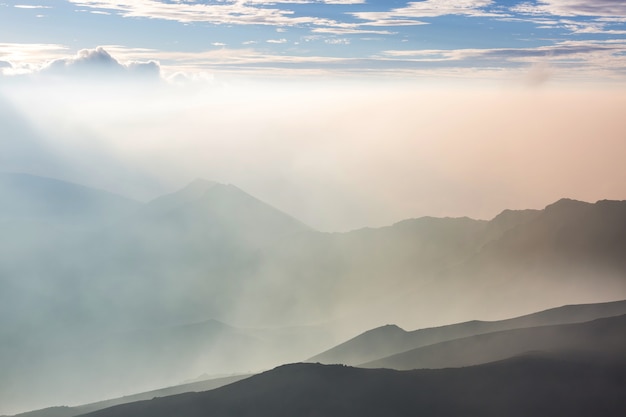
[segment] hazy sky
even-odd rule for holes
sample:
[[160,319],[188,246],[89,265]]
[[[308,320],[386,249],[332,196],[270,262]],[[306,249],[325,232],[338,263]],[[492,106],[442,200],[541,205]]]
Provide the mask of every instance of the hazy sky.
[[532,1],[449,0],[399,1],[381,0],[95,1],[25,1],[0,3],[0,170],[27,172],[78,182],[146,200],[181,187],[198,176],[235,185],[324,231],[390,224],[401,219],[428,215],[491,218],[504,208],[540,208],[564,196],[586,200],[626,198],[626,118],[626,3],[619,1],[548,0]]

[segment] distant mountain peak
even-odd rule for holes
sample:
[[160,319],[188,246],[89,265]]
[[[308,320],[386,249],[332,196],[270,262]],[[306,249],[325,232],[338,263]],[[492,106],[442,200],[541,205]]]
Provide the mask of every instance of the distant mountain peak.
[[363,333],[366,334],[372,332],[379,332],[381,331],[391,333],[406,333],[406,331],[400,327],[394,324],[387,324],[365,332]]
[[575,209],[588,208],[594,204],[582,201],[568,198],[561,198],[561,199],[545,207],[546,211],[550,210],[559,209],[563,209],[568,210]]
[[183,194],[188,197],[197,198],[201,197],[205,193],[212,188],[216,186],[221,184],[217,182],[204,179],[200,178],[196,178],[186,186],[182,189],[175,193],[179,195]]
[[215,181],[213,181],[198,177],[189,183],[185,188],[196,187],[207,187],[205,188],[211,187],[219,183]]
[[199,199],[205,195],[209,190],[221,184],[220,183],[199,178],[197,178],[181,189],[175,192],[158,197],[153,200],[149,203],[150,211],[158,213],[164,213],[188,203]]

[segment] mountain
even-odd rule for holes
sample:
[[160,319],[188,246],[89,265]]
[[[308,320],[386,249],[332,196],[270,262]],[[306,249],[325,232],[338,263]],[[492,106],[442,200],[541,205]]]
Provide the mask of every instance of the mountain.
[[[144,204],[136,203],[130,211],[112,210],[109,198],[93,198],[95,206],[65,196],[94,195],[92,191],[35,178],[53,194],[43,216],[54,221],[23,227],[24,222],[6,222],[0,264],[0,360],[4,377],[0,384],[0,403],[4,409],[15,410],[69,402],[85,402],[128,391],[125,382],[141,390],[171,384],[212,370],[222,354],[231,359],[220,362],[226,367],[265,369],[278,357],[300,360],[330,347],[363,330],[387,323],[416,328],[465,321],[469,317],[493,320],[565,304],[626,299],[626,266],[620,251],[624,247],[626,212],[623,202],[578,203],[565,200],[539,211],[506,211],[490,221],[461,218],[424,218],[404,220],[388,227],[340,233],[320,233],[233,186],[198,179],[182,189]],[[208,348],[208,319],[235,324],[237,336],[225,330],[221,349]],[[292,337],[263,337],[239,330],[245,329],[307,329]],[[33,206],[10,213],[39,213],[42,209],[32,200]],[[115,382],[121,368],[130,376],[121,385]],[[85,376],[97,376],[98,384],[84,385]],[[315,337],[318,328],[336,337]],[[205,323],[177,333],[188,324]],[[146,369],[140,370],[128,365],[135,361]],[[231,373],[237,369],[220,369],[219,373]],[[168,342],[179,334],[182,341]],[[28,235],[21,245],[12,244]]]
[[[294,360],[336,343],[327,330],[314,326],[276,329],[235,329],[206,319],[223,317],[227,311],[239,307],[238,293],[244,290],[249,264],[261,248],[287,236],[309,230],[307,226],[233,186],[198,180],[181,190],[145,204],[128,204],[132,211],[113,210],[115,202],[124,201],[88,188],[39,177],[9,175],[10,190],[28,189],[32,197],[21,200],[32,203],[34,207],[23,211],[24,216],[35,213],[50,223],[54,233],[47,234],[39,221],[19,257],[13,241],[27,230],[12,220],[9,225],[14,231],[3,236],[10,249],[0,255],[0,366],[3,370],[3,379],[0,383],[0,404],[28,404],[35,407],[62,402],[81,402],[170,384],[205,372],[226,373],[255,371],[281,363],[284,357]],[[99,385],[90,387],[79,381],[98,377]],[[90,227],[82,227],[82,219],[94,220]],[[47,207],[39,208],[38,199],[48,203]],[[126,373],[125,381],[119,381],[119,372]]]
[[245,417],[320,416],[329,417],[358,416],[362,417],[377,416],[394,417],[424,415],[449,416],[464,416],[468,415],[495,416],[561,415],[572,417],[595,415],[610,416],[622,416],[626,408],[626,399],[623,395],[626,385],[626,365],[623,358],[600,358],[574,354],[551,355],[536,353],[485,365],[457,369],[400,371],[381,369],[362,369],[336,365],[304,364],[287,365],[233,384],[207,392],[186,394],[121,405],[87,414],[94,417],[161,416],[184,415],[188,417],[212,415],[226,417],[232,416]]
[[106,319],[119,324],[127,323],[130,316],[144,321],[140,325],[200,321],[209,317],[220,318],[227,317],[228,312],[245,304],[240,295],[250,280],[256,279],[256,272],[250,267],[258,258],[259,252],[281,240],[288,239],[311,230],[306,225],[249,195],[235,186],[196,180],[180,191],[153,200],[132,215],[92,236],[86,241],[81,250],[89,261],[79,275],[86,276],[96,270],[100,282],[96,299],[92,294],[86,294],[92,305],[109,304],[109,299],[116,299],[119,307]]
[[404,352],[424,346],[437,344],[441,342],[504,330],[590,321],[599,318],[615,316],[626,314],[626,300],[614,302],[564,306],[510,319],[490,322],[476,320],[462,323],[432,328],[427,328],[408,332],[394,325],[389,325],[370,330],[337,346],[309,359],[308,362],[318,362],[328,364],[335,364],[358,365]]
[[[97,332],[78,332],[74,335],[32,335],[17,348],[3,343],[0,350],[4,378],[0,382],[0,397],[17,404],[31,404],[31,408],[53,404],[90,402],[150,390],[194,377],[202,373],[217,375],[258,372],[312,353],[321,348],[336,343],[335,336],[327,329],[320,327],[252,329],[234,327],[214,320],[204,322],[115,332],[102,329]],[[83,381],[92,381],[89,385]]]
[[188,383],[146,392],[98,402],[94,403],[71,407],[65,406],[54,407],[18,414],[12,417],[72,417],[111,407],[117,405],[160,397],[169,396],[184,393],[206,391],[218,388],[249,377],[251,375],[238,375],[204,380],[192,383]]
[[36,221],[42,223],[82,226],[101,226],[128,215],[137,209],[141,204],[131,199],[107,192],[60,180],[19,173],[0,173],[0,197],[3,203],[0,207],[0,221]]
[[[392,323],[405,327],[422,327],[463,321],[468,316],[492,320],[500,318],[504,311],[510,317],[561,305],[613,300],[626,298],[626,237],[626,201],[600,201],[595,204],[562,200],[538,212],[505,213],[487,222],[468,219],[419,219],[401,222],[391,227],[327,236],[322,250],[315,252],[316,244],[309,245],[314,251],[299,250],[306,254],[303,268],[298,268],[297,253],[293,253],[287,266],[290,277],[310,278],[314,270],[307,260],[316,259],[323,268],[318,275],[325,277],[331,264],[335,267],[328,272],[339,278],[329,283],[321,281],[327,293],[338,294],[343,303],[334,302],[326,308],[335,309],[336,316],[346,316],[347,321],[358,322],[367,321],[381,325]],[[434,239],[424,230],[422,224],[441,224]],[[511,222],[503,221],[503,216],[510,215],[516,219]],[[342,248],[342,243],[352,239],[357,242]]]
[[519,355],[531,351],[556,352],[569,350],[604,355],[620,356],[626,359],[626,315],[593,320],[590,322],[549,326],[544,326],[507,330],[456,339],[425,346],[360,365],[369,368],[388,368],[400,370],[427,368],[461,367],[496,361]]

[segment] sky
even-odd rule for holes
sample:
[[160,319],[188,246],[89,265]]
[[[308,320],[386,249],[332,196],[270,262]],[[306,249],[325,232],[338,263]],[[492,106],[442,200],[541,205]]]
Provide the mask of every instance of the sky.
[[377,0],[218,0],[210,1],[108,0],[0,1],[0,146],[0,171],[25,172],[63,179],[105,189],[144,201],[180,188],[197,177],[233,184],[322,231],[341,231],[367,226],[383,226],[407,218],[425,216],[466,216],[489,219],[506,208],[541,208],[563,197],[587,200],[626,199],[626,170],[622,161],[626,151],[626,2],[615,0],[427,0],[419,1]]

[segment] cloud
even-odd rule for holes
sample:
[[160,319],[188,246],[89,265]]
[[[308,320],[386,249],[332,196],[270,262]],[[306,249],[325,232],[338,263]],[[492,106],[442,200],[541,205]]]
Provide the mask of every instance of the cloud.
[[13,67],[11,63],[7,61],[0,61],[0,68],[11,68]]
[[626,54],[626,41],[611,40],[601,41],[562,41],[551,45],[527,48],[464,49],[400,50],[385,50],[383,56],[398,63],[404,62],[409,66],[411,62],[416,68],[420,66],[434,70],[448,68],[466,69],[466,77],[473,71],[477,76],[486,69],[499,69],[500,74],[504,71],[524,71],[520,74],[526,85],[538,85],[550,79],[568,80],[622,80],[625,66],[623,58]]
[[45,75],[60,76],[68,76],[82,78],[126,78],[131,76],[141,80],[157,80],[160,76],[160,65],[154,61],[144,62],[129,62],[123,65],[110,55],[102,46],[92,49],[86,49],[80,50],[74,57],[55,59],[42,68],[41,73]]
[[612,54],[621,55],[626,52],[626,41],[619,42],[609,41],[563,41],[553,45],[536,47],[532,48],[505,48],[483,49],[462,49],[440,50],[388,50],[383,53],[392,57],[430,61],[434,60],[439,61],[465,60],[474,58],[504,60],[531,58],[547,58],[556,59],[560,57],[570,58],[574,56],[581,59],[586,55],[600,52]]
[[512,12],[517,13],[517,17],[513,17],[503,20],[520,21],[527,21],[537,24],[541,28],[555,28],[564,29],[573,34],[595,34],[618,35],[626,34],[626,29],[623,25],[626,21],[626,2],[611,0],[596,0],[592,1],[574,0],[540,0],[536,2],[527,2],[521,3],[511,8]]
[[330,39],[326,39],[324,42],[328,44],[335,45],[348,45],[350,44],[350,40],[346,38],[332,38]]
[[[116,11],[120,16],[132,18],[143,17],[143,18],[169,20],[185,23],[201,22],[222,25],[261,25],[276,26],[278,32],[283,32],[292,26],[306,27],[314,31],[338,34],[361,34],[372,33],[389,35],[393,32],[362,29],[359,24],[342,21],[311,15],[302,15],[284,6],[291,4],[319,4],[323,7],[367,4],[365,0],[222,0],[218,2],[206,3],[184,1],[169,2],[156,0],[68,0],[80,7],[95,9],[99,11]],[[427,2],[465,2],[469,0],[427,0]],[[480,2],[492,0],[474,0]],[[377,25],[374,21],[368,25]],[[410,24],[422,24],[419,22],[414,22]]]
[[558,16],[602,16],[611,17],[626,16],[626,2],[619,0],[539,0],[535,2],[524,2],[512,8],[512,11],[519,13],[534,14],[548,14]]
[[36,5],[27,5],[17,4],[19,5],[14,5],[15,8],[28,9],[48,9],[52,8],[50,6]]
[[356,26],[350,25],[344,25],[346,26],[328,27],[321,27],[312,29],[311,32],[316,33],[323,33],[339,35],[360,34],[393,35],[397,33],[386,30],[381,30],[363,29]]
[[543,62],[539,62],[531,66],[527,74],[525,75],[524,80],[527,85],[531,87],[538,87],[544,84],[548,81],[554,76],[554,72],[552,68],[547,64]]
[[[68,0],[78,6],[103,10],[114,10],[124,17],[138,17],[178,21],[183,23],[202,22],[217,24],[258,25],[292,26],[297,25],[333,25],[337,22],[332,20],[310,16],[295,16],[292,10],[276,7],[277,3],[289,4],[314,3],[310,1],[303,0],[289,1],[245,0],[226,0],[209,4],[197,2],[168,2],[153,0]],[[330,5],[360,4],[364,1],[349,0],[345,1],[323,1],[322,3]]]
[[420,18],[429,18],[450,15],[483,16],[499,16],[499,14],[486,11],[486,7],[493,4],[493,0],[422,0],[424,1],[410,2],[405,6],[387,11],[375,12],[355,12],[350,14],[360,19],[368,21],[367,25],[382,26],[396,26],[419,25],[425,24],[425,22],[418,20]]

